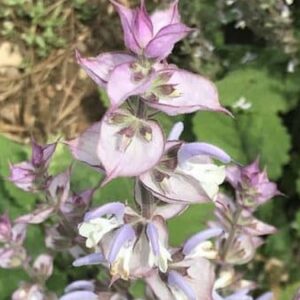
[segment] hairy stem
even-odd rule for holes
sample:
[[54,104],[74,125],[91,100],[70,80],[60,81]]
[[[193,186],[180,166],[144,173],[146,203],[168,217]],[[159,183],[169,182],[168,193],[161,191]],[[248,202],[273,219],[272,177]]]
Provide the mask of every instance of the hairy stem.
[[143,185],[139,180],[140,179],[136,178],[135,187],[135,200],[136,202],[140,207],[141,212],[142,216],[148,219],[151,217],[154,205],[155,205],[155,199],[152,195]]
[[229,250],[234,240],[236,231],[238,226],[237,227],[238,223],[243,208],[239,205],[238,204],[237,210],[236,210],[233,218],[231,230],[228,237],[225,242],[223,249],[221,253],[221,257],[222,261],[224,261]]
[[[135,190],[135,198],[140,207],[142,216],[149,219],[152,213],[152,208],[154,203],[154,199],[151,193],[148,192],[148,191],[139,180],[137,176],[135,182],[136,185]],[[138,98],[136,115],[137,117],[142,119],[146,117],[147,111],[147,107],[143,101],[139,98]]]
[[146,113],[146,106],[144,102],[139,98],[138,100],[137,109],[136,116],[142,119],[145,117]]

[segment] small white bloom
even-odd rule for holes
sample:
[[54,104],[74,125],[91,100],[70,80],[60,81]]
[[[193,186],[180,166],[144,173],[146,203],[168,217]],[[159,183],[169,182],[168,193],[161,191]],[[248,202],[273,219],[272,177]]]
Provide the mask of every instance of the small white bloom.
[[132,241],[124,244],[121,248],[114,262],[112,263],[110,271],[112,276],[114,276],[119,275],[123,280],[127,280],[129,279],[130,269],[130,262],[133,251],[133,248],[134,244]]
[[219,189],[219,185],[222,184],[225,179],[225,167],[216,165],[211,163],[207,164],[203,163],[198,163],[193,160],[188,160],[178,167],[183,171],[183,172],[197,179],[208,196],[212,199],[216,197]]
[[283,6],[283,8],[281,12],[281,17],[284,19],[286,19],[290,17],[290,10],[288,6]]
[[294,59],[293,59],[289,61],[287,67],[287,72],[290,73],[294,73],[296,68],[298,64],[298,61]]
[[245,29],[246,27],[246,21],[245,20],[241,20],[237,22],[235,26],[235,28],[240,29]]
[[198,244],[186,257],[187,258],[204,257],[208,259],[214,259],[217,257],[218,253],[213,244],[211,241],[205,241],[203,242]]
[[230,6],[235,3],[235,0],[227,0],[226,3],[226,5]]
[[168,250],[164,247],[160,241],[159,242],[159,255],[155,255],[153,252],[151,247],[150,246],[150,250],[148,262],[151,267],[153,266],[157,266],[162,273],[166,273],[166,272],[168,268],[168,261],[172,261],[171,256],[171,255]]
[[252,107],[252,103],[248,101],[247,100],[245,97],[241,97],[231,106],[236,109],[247,110],[251,108]]
[[120,225],[121,225],[120,221],[118,220],[114,217],[113,217],[109,219],[103,218],[97,218],[84,222],[79,225],[79,234],[82,236],[87,238],[86,243],[86,247],[88,248],[92,248],[96,246],[100,241],[105,234],[116,228]]

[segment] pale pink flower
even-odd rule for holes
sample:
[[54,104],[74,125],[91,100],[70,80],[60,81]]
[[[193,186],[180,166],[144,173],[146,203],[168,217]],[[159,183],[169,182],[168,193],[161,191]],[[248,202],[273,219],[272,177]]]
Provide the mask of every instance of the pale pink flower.
[[[225,166],[214,164],[214,158],[226,164],[231,161],[231,157],[221,149],[213,145],[205,143],[186,143],[176,140],[169,140],[166,145],[164,154],[159,163],[152,169],[139,177],[141,181],[151,192],[156,197],[164,201],[172,203],[188,203],[207,202],[216,199],[220,185],[225,180]],[[180,125],[177,132],[172,130],[171,134],[171,138],[179,138],[179,133],[183,130]]]
[[231,166],[227,168],[226,175],[227,179],[230,183],[236,190],[240,192],[240,199],[241,205],[245,206],[249,208],[254,209],[258,206],[265,203],[272,198],[277,195],[282,195],[278,190],[276,184],[270,181],[267,174],[266,170],[261,170],[259,166],[259,161],[255,160],[252,164],[244,167],[235,166]]
[[154,12],[151,17],[147,12],[143,0],[142,0],[139,8],[132,9],[127,8],[115,1],[111,1],[114,5],[120,17],[123,29],[125,46],[134,53],[138,55],[142,55],[148,58],[160,60],[168,56],[171,52],[176,42],[177,42],[184,38],[191,30],[180,21],[180,16],[178,10],[178,1],[174,1],[166,10]]

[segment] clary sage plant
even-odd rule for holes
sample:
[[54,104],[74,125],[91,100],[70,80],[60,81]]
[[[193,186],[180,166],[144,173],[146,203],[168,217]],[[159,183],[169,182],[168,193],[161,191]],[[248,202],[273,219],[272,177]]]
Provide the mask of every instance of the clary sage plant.
[[[258,160],[247,166],[240,166],[222,149],[202,141],[187,143],[179,138],[185,126],[177,122],[167,136],[155,118],[157,111],[171,116],[206,110],[231,115],[219,102],[217,90],[214,84],[206,78],[181,69],[167,61],[175,44],[194,30],[181,23],[177,0],[164,10],[159,10],[149,15],[142,0],[140,7],[129,9],[115,1],[111,1],[119,15],[123,29],[126,52],[110,52],[86,58],[76,51],[77,61],[96,84],[107,93],[110,101],[109,109],[101,120],[90,127],[80,136],[73,140],[65,142],[76,159],[87,164],[95,171],[103,174],[103,179],[98,186],[74,194],[70,189],[71,167],[63,173],[56,175],[49,174],[48,167],[56,148],[56,143],[42,146],[32,141],[32,160],[11,165],[10,181],[23,190],[42,194],[45,200],[32,212],[11,221],[7,214],[2,215],[0,221],[0,267],[7,268],[23,267],[30,277],[30,282],[22,283],[12,296],[12,300],[35,299],[59,299],[64,300],[91,299],[120,300],[133,299],[127,282],[133,282],[138,279],[145,282],[145,299],[181,300],[251,300],[256,284],[245,279],[235,268],[252,260],[258,247],[263,244],[263,237],[277,231],[273,226],[263,223],[254,216],[255,210],[279,193],[275,184],[269,181],[266,172],[260,170]],[[206,229],[190,237],[178,248],[172,248],[168,242],[168,220],[183,213],[192,204],[212,202],[215,208],[215,219],[209,222]],[[53,257],[59,250],[68,253],[74,258],[73,267],[87,268],[86,265],[98,265],[108,274],[101,279],[88,280],[83,278],[66,286],[64,296],[48,290],[45,284],[53,270]],[[135,181],[132,205],[120,201],[108,202],[99,207],[94,206],[92,200],[95,191],[117,177],[132,177]],[[43,223],[46,227],[45,243],[48,250],[33,260],[24,245],[28,226]],[[273,300],[272,292],[267,292],[255,300]],[[220,191],[219,187],[226,180],[232,187]]]

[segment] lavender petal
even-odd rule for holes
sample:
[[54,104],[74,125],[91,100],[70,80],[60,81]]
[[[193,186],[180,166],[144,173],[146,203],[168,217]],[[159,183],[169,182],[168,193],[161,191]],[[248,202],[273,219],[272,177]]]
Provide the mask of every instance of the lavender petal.
[[199,233],[194,235],[186,241],[184,245],[183,250],[184,255],[186,255],[190,254],[193,249],[199,244],[204,241],[209,239],[220,235],[223,231],[221,228],[212,228],[199,232]]
[[182,163],[194,156],[201,155],[206,155],[211,156],[219,160],[224,163],[229,163],[231,160],[231,158],[226,152],[219,148],[211,144],[194,142],[195,143],[191,143],[183,144],[180,149],[178,153],[178,157],[179,163]]
[[120,250],[124,245],[126,242],[130,242],[131,241],[136,237],[135,232],[132,227],[131,225],[126,224],[119,229],[114,238],[110,247],[110,248],[107,259],[110,263],[114,262]]
[[154,224],[150,223],[149,223],[146,228],[146,232],[148,239],[149,237],[151,247],[153,251],[154,255],[159,255],[159,245],[158,240],[159,242],[159,237],[157,229]]
[[120,218],[122,218],[124,214],[125,209],[125,205],[123,203],[117,202],[112,202],[101,206],[98,208],[88,212],[85,214],[84,219],[85,222],[90,220],[93,219],[103,217],[101,216],[109,214],[111,215],[115,215]]
[[172,286],[176,286],[178,288],[182,291],[183,291],[186,296],[187,296],[189,300],[196,300],[197,298],[194,291],[191,286],[187,283],[183,276],[178,273],[179,272],[174,271],[170,271],[168,277],[168,284]]
[[102,263],[103,261],[104,263],[104,258],[102,254],[100,253],[94,253],[83,257],[81,257],[77,259],[73,262],[73,266],[76,267],[78,267],[88,265],[97,265]]

